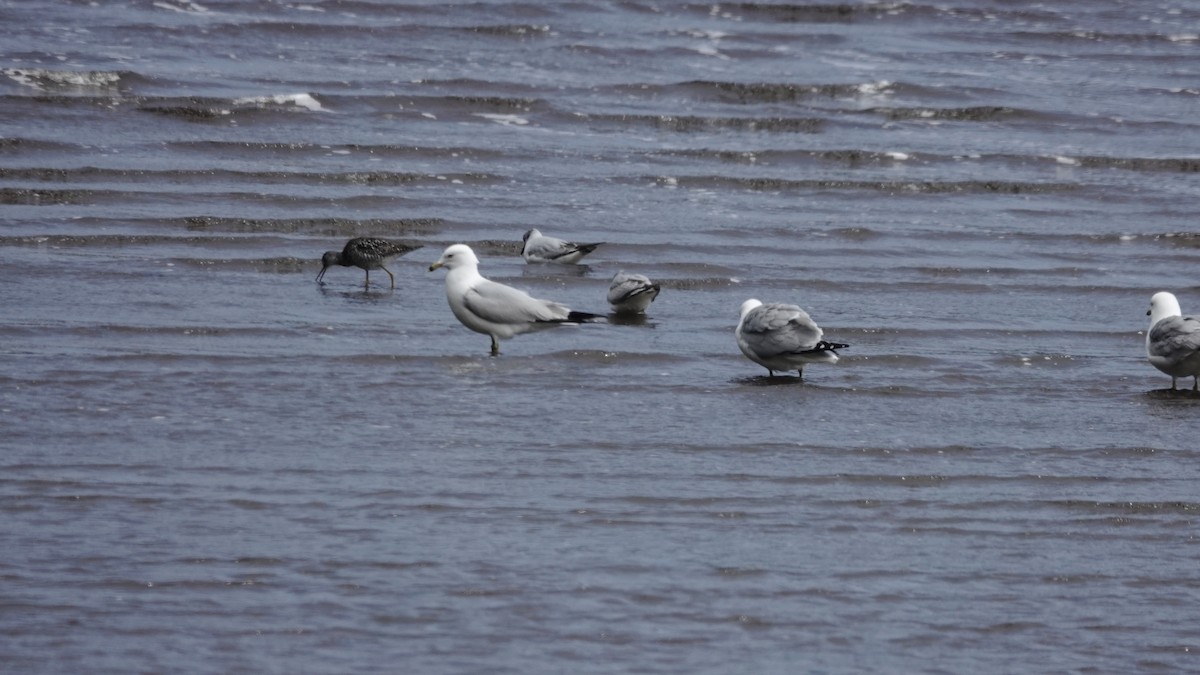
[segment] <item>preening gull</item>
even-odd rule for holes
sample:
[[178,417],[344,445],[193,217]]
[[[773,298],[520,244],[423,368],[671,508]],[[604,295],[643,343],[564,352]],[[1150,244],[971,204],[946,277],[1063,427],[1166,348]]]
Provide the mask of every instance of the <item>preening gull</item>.
[[1152,296],[1150,308],[1147,313],[1150,317],[1146,338],[1146,350],[1149,362],[1156,368],[1172,377],[1172,390],[1176,389],[1177,377],[1194,377],[1193,391],[1200,391],[1200,319],[1181,316],[1181,308],[1176,296],[1168,292],[1158,292]]
[[429,271],[444,267],[448,270],[446,277],[446,289],[448,302],[453,313],[464,326],[476,332],[491,336],[491,353],[496,356],[499,352],[498,340],[511,338],[515,335],[556,325],[581,323],[603,318],[599,315],[573,311],[561,303],[534,298],[523,291],[485,278],[478,272],[479,260],[468,245],[456,244],[447,248],[438,260],[430,266]]
[[773,376],[775,370],[785,371],[796,370],[802,379],[804,366],[811,363],[834,363],[838,361],[837,349],[846,348],[849,344],[822,341],[823,332],[803,309],[795,305],[774,303],[764,304],[756,299],[748,299],[741,306],[739,323],[734,333],[739,347],[746,357],[768,369],[769,374]]
[[612,279],[607,296],[608,301],[617,314],[638,314],[644,312],[660,292],[660,286],[642,274],[630,274],[619,270]]
[[358,267],[366,271],[365,285],[369,289],[369,271],[373,269],[382,269],[388,274],[391,281],[391,289],[395,288],[394,274],[384,266],[393,259],[411,251],[421,248],[421,245],[411,245],[384,239],[363,237],[350,239],[341,251],[327,251],[322,258],[322,268],[315,280],[320,283],[328,268],[334,265]]
[[523,236],[522,256],[528,262],[552,262],[566,264],[574,264],[586,255],[590,253],[603,243],[578,244],[553,237],[546,236],[536,229],[530,229]]

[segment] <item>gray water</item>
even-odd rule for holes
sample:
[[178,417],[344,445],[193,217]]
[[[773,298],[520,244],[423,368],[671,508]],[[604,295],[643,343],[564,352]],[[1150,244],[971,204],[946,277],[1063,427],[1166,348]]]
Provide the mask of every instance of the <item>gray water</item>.
[[[0,420],[0,551],[0,668],[6,672],[796,673],[1132,672],[1197,670],[1200,396],[1176,391],[1144,358],[1145,312],[1154,291],[1175,291],[1186,311],[1199,311],[1200,7],[1160,2],[744,3],[628,2],[405,4],[376,1],[136,0],[116,3],[0,1]],[[598,314],[617,269],[646,274],[664,286],[644,321],[560,327],[506,341],[498,358],[448,311],[442,273],[426,271],[448,243],[472,244],[486,276]],[[731,333],[748,297],[803,305],[833,340],[850,343],[839,362],[776,378],[740,355]],[[315,284],[321,253],[363,234],[424,245],[393,264],[396,291],[340,266]],[[525,265],[517,251],[527,228],[570,239],[608,242],[575,269]]]

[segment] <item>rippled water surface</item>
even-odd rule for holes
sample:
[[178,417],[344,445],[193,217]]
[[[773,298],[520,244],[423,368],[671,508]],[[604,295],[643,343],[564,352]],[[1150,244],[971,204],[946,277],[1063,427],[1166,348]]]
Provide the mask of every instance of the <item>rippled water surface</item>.
[[[437,2],[212,0],[96,3],[0,1],[0,348],[1,669],[7,672],[428,672],[432,673],[1173,672],[1197,667],[1200,399],[1148,365],[1144,355],[1145,310],[1154,291],[1175,291],[1186,311],[1199,311],[1200,9],[1182,2],[939,3]],[[472,244],[485,275],[587,311],[605,313],[608,281],[618,269],[647,274],[664,288],[645,319],[556,328],[506,341],[498,358],[448,311],[442,273],[426,271],[448,243]],[[741,356],[732,338],[739,306],[747,297],[803,305],[833,340],[850,343],[840,362],[777,378]],[[423,246],[393,263],[397,290],[339,266],[315,283],[321,252],[368,234]],[[524,264],[517,251],[528,227],[573,240],[607,242],[576,268]]]

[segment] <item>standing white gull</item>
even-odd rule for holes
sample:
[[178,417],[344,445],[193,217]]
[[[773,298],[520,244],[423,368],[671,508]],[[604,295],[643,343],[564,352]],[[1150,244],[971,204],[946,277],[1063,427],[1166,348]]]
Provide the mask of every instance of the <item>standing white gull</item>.
[[640,274],[629,274],[623,271],[618,271],[612,279],[607,296],[608,301],[617,314],[641,314],[650,305],[660,292],[660,285],[652,282],[649,278]]
[[574,264],[586,255],[590,253],[603,243],[578,244],[553,237],[546,236],[536,229],[530,229],[523,236],[522,256],[527,262],[551,262],[565,264]]
[[1150,308],[1147,313],[1150,317],[1146,338],[1146,350],[1149,361],[1156,368],[1172,377],[1172,390],[1176,389],[1178,377],[1193,376],[1193,391],[1200,391],[1200,319],[1182,316],[1180,304],[1175,296],[1168,292],[1158,292],[1152,296]]
[[530,331],[568,323],[573,324],[604,318],[598,315],[573,311],[560,303],[534,298],[523,291],[485,278],[478,272],[479,260],[468,245],[456,244],[447,248],[438,260],[430,266],[429,271],[444,267],[448,270],[446,277],[446,289],[448,302],[453,313],[464,326],[476,332],[491,336],[491,354],[499,354],[499,340]]
[[775,370],[785,371],[796,370],[802,379],[804,366],[811,363],[834,363],[839,360],[835,349],[846,348],[849,344],[822,341],[823,332],[803,309],[795,305],[774,303],[764,304],[756,299],[748,299],[741,306],[739,323],[734,333],[739,347],[746,357],[768,369],[769,374],[773,376]]

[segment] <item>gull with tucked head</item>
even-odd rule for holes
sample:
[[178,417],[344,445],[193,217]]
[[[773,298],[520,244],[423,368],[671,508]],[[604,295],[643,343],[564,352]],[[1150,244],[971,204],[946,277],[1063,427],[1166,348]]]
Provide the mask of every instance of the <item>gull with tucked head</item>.
[[1200,391],[1200,320],[1193,317],[1183,317],[1177,297],[1168,292],[1158,292],[1152,296],[1150,308],[1147,313],[1150,317],[1146,338],[1146,350],[1148,359],[1153,366],[1172,377],[1172,390],[1176,389],[1178,377],[1193,376],[1193,391]]
[[652,282],[646,275],[627,273],[619,270],[612,278],[607,296],[608,301],[616,314],[631,315],[643,313],[660,292],[660,285]]
[[741,306],[739,323],[735,331],[737,344],[746,357],[767,369],[772,377],[775,370],[785,371],[796,370],[802,379],[803,367],[811,363],[834,363],[838,361],[837,349],[846,348],[848,344],[823,341],[823,332],[803,309],[795,305],[774,303],[764,304],[756,299],[749,299]]
[[530,331],[566,324],[576,324],[602,319],[599,315],[573,311],[561,303],[534,298],[522,290],[484,278],[478,271],[479,261],[472,249],[464,244],[455,244],[446,249],[438,260],[429,267],[430,271],[446,267],[446,289],[448,302],[455,317],[470,330],[489,335],[491,339],[491,355],[499,354],[499,340]]

